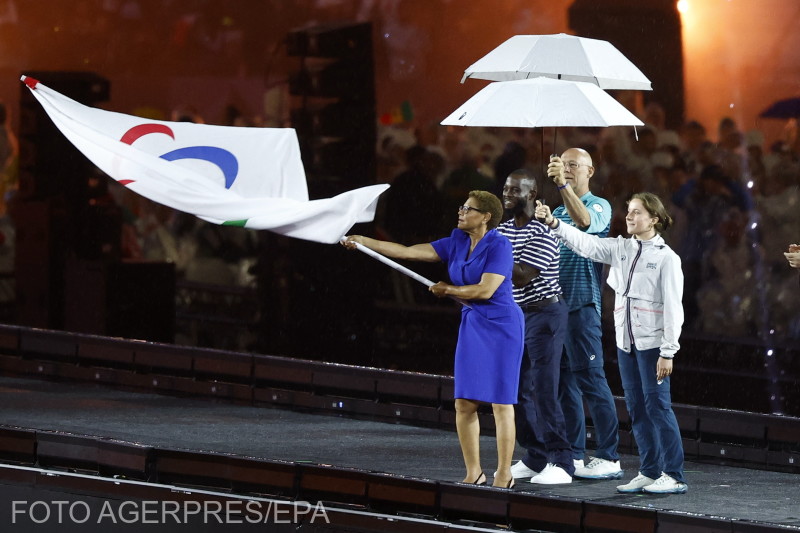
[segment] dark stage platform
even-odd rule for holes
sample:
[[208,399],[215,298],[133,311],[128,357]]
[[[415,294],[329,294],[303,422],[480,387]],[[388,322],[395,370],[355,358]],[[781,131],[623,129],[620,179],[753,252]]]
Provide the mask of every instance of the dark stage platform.
[[[31,464],[48,469],[88,473],[88,477],[148,478],[141,482],[224,489],[224,493],[275,494],[282,497],[339,502],[347,509],[395,513],[392,527],[323,529],[313,531],[438,531],[498,524],[513,530],[573,531],[761,531],[800,530],[800,477],[794,474],[693,462],[687,463],[689,494],[664,496],[622,495],[614,492],[616,481],[575,481],[571,485],[540,487],[521,482],[511,491],[469,487],[456,482],[462,477],[462,465],[456,434],[448,430],[267,407],[256,407],[209,399],[120,390],[105,386],[34,379],[0,377],[0,450],[7,464]],[[0,483],[4,488],[44,484],[42,474],[10,475],[8,468],[0,468]],[[488,474],[495,463],[493,438],[482,437],[482,458]],[[636,474],[637,456],[625,455],[622,462],[628,478]],[[154,485],[150,495],[159,495]],[[78,489],[61,489],[75,494]]]

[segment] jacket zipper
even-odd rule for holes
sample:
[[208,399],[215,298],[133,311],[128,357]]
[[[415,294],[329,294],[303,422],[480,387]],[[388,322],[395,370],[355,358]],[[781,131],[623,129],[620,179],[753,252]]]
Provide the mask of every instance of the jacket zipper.
[[628,332],[631,346],[632,351],[635,345],[632,327],[630,298],[627,297],[632,283],[632,279],[635,267],[642,252],[642,241],[637,241],[639,247],[636,255],[634,259],[630,270],[626,289],[623,295],[626,299],[626,319]]

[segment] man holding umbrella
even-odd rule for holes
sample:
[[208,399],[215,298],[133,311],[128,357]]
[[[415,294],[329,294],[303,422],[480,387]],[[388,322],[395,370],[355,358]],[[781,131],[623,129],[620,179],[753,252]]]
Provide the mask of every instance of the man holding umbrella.
[[[559,387],[559,399],[566,423],[567,437],[571,444],[576,468],[575,477],[593,479],[618,479],[622,477],[617,448],[619,442],[618,421],[614,400],[606,379],[603,366],[603,349],[601,335],[601,265],[578,255],[562,243],[560,251],[559,280],[569,311]],[[608,234],[611,218],[611,208],[609,202],[592,194],[589,189],[589,183],[594,171],[590,154],[581,148],[570,148],[559,157],[553,156],[548,166],[548,173],[560,192],[563,203],[553,211],[553,216],[588,233],[603,237]],[[595,427],[597,445],[595,455],[584,465],[585,443],[585,417],[582,399],[585,399]]]

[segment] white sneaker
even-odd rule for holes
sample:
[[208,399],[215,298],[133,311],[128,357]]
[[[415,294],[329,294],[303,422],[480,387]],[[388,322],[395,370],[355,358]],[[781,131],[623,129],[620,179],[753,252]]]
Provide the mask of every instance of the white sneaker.
[[530,482],[536,484],[552,485],[557,484],[567,484],[572,482],[572,478],[562,467],[549,463],[548,463],[541,473],[531,478]]
[[670,476],[662,472],[662,475],[653,483],[643,487],[642,490],[647,493],[658,494],[683,494],[687,492],[688,488],[687,483],[679,482]]
[[643,487],[651,485],[656,481],[653,479],[642,475],[640,471],[637,476],[628,483],[623,485],[616,486],[616,490],[621,493],[637,493],[642,491]]
[[516,463],[510,467],[511,474],[514,479],[531,477],[535,476],[540,473],[526,466],[522,460],[521,460]]
[[584,460],[573,459],[573,464],[575,469],[582,468],[584,467]]
[[584,467],[575,469],[574,477],[589,479],[621,479],[623,474],[619,461],[611,461],[600,458],[592,457],[589,463]]

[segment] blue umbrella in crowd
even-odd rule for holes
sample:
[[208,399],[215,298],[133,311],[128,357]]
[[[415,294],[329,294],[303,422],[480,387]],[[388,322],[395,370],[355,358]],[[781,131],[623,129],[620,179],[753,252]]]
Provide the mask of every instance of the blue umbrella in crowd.
[[789,119],[800,118],[800,97],[793,97],[776,101],[758,115],[763,118]]

